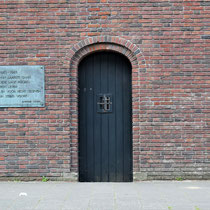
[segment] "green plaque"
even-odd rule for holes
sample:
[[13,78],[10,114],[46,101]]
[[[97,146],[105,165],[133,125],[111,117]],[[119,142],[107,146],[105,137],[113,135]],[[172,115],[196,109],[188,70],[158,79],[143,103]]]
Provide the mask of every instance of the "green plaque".
[[0,107],[45,107],[44,75],[44,66],[0,66]]

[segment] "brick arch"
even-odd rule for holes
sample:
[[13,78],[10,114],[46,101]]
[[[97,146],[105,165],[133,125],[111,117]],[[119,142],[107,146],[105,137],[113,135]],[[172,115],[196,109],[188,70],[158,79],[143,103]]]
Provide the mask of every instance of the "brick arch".
[[83,57],[89,53],[101,50],[109,50],[116,51],[120,53],[125,55],[130,61],[133,67],[137,65],[137,66],[144,65],[145,64],[145,60],[143,55],[140,49],[134,44],[130,41],[123,38],[112,36],[99,36],[97,37],[93,37],[85,39],[75,44],[68,52],[64,60],[64,64],[65,64],[69,66],[70,65],[73,69],[75,65],[77,66],[80,61]]
[[[146,66],[144,58],[140,50],[137,46],[133,44],[129,41],[122,38],[116,37],[104,36],[106,37],[99,37],[89,38],[82,41],[73,46],[67,55],[64,61],[65,65],[69,67],[70,65],[70,141],[71,149],[70,147],[71,167],[71,173],[76,173],[76,179],[78,176],[78,81],[78,66],[81,60],[86,56],[92,53],[99,51],[112,51],[120,53],[127,57],[131,64],[132,68],[132,108],[133,112],[132,119],[133,124],[132,128],[133,136],[133,141],[139,142],[138,125],[138,118],[139,118],[137,113],[139,109],[139,95],[138,91],[140,88],[140,73],[141,69],[146,69]],[[138,170],[137,167],[135,170],[135,164],[133,161],[134,172]],[[133,155],[133,160],[136,160],[137,156]],[[134,145],[137,146],[137,144]],[[135,150],[135,148],[132,149]]]

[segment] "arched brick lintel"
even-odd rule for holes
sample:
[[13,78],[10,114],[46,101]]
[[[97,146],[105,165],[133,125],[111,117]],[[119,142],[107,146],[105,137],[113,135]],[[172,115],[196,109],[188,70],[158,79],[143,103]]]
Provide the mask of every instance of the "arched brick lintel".
[[[105,36],[101,37],[88,38],[74,45],[67,55],[64,61],[64,65],[69,68],[70,66],[70,108],[71,106],[70,115],[70,145],[71,143],[70,151],[70,155],[71,159],[70,168],[71,173],[78,179],[78,124],[78,66],[80,62],[83,58],[91,53],[104,50],[118,52],[122,54],[127,57],[130,62],[132,66],[132,109],[134,113],[137,113],[139,109],[139,99],[138,92],[140,85],[140,74],[141,70],[146,69],[146,66],[144,58],[139,48],[135,45],[129,41],[118,37]],[[138,120],[138,115],[133,113],[132,119],[133,124],[132,129],[133,138],[132,139],[135,144],[139,141],[138,126],[136,123]],[[138,171],[137,165],[133,161],[133,172]],[[136,160],[137,156],[133,154],[133,160]]]
[[75,67],[76,69],[79,63],[82,59],[83,58],[89,54],[94,52],[103,50],[108,50],[118,52],[126,56],[130,61],[132,65],[133,70],[137,68],[140,69],[140,65],[142,65],[142,68],[145,68],[145,61],[141,51],[137,46],[130,41],[123,38],[112,36],[100,36],[96,37],[91,37],[83,40],[74,45],[70,50],[67,55],[65,60],[67,65],[74,69]]

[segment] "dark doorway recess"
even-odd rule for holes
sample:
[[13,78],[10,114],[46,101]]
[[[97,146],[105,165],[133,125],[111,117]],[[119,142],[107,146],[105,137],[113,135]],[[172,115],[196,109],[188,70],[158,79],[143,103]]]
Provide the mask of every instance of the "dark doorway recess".
[[81,62],[79,66],[79,181],[92,182],[127,182],[132,181],[132,113],[131,90],[131,65],[128,59],[124,56],[118,53],[110,52],[99,52],[86,56]]

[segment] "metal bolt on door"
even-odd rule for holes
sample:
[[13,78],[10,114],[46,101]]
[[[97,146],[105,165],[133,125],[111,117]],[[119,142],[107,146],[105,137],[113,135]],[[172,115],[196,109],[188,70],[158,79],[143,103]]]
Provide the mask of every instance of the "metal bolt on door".
[[127,58],[120,54],[112,52],[98,52],[85,57],[81,62],[79,66],[79,149],[79,181],[111,182],[132,181],[132,144],[131,121],[132,112],[131,109],[131,66]]

